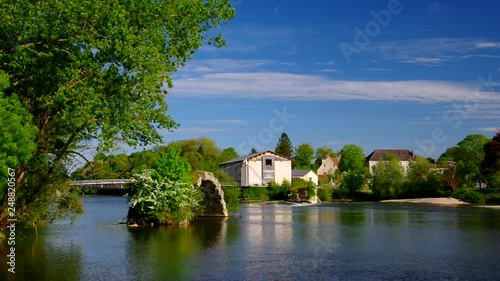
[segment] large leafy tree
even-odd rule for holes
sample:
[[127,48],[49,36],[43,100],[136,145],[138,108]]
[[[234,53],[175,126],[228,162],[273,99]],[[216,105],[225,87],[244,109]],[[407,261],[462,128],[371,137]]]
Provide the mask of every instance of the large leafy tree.
[[219,163],[222,163],[238,157],[239,157],[239,155],[235,149],[236,148],[230,147],[223,149],[220,153],[218,160]]
[[294,163],[293,161],[294,168],[299,169],[311,169],[312,166],[311,163],[314,158],[314,155],[315,151],[311,144],[309,143],[305,143],[301,144],[295,148],[294,157]]
[[6,74],[0,72],[0,188],[0,199],[5,200],[4,195],[8,194],[6,189],[8,177],[8,169],[10,168],[15,170],[18,166],[26,164],[31,157],[36,148],[35,144],[36,128],[31,122],[31,117],[25,108],[21,104],[17,95],[12,95],[9,97],[5,97],[3,92],[9,85],[9,80]]
[[22,106],[31,116],[37,131],[35,142],[37,150],[28,163],[18,165],[16,183],[20,190],[18,197],[18,219],[38,217],[43,220],[55,200],[43,199],[55,195],[56,182],[65,177],[65,161],[79,154],[81,146],[91,142],[97,142],[99,151],[111,148],[118,140],[133,146],[158,142],[161,138],[158,128],[170,130],[179,126],[166,114],[167,105],[164,99],[168,88],[173,86],[171,74],[193,57],[194,52],[206,43],[221,47],[225,43],[221,36],[209,31],[232,18],[235,13],[228,0],[116,1],[88,0],[8,1],[0,0],[0,69],[7,73],[11,80],[11,87],[5,91],[6,99],[17,95]]
[[192,167],[194,171],[205,171],[214,172],[218,170],[218,165],[220,150],[217,146],[215,140],[204,137],[199,138],[182,140],[170,142],[166,147],[160,147],[159,151],[167,151],[173,148],[181,151],[181,156],[186,159]]
[[390,199],[399,197],[403,195],[404,191],[403,189],[405,177],[404,173],[404,169],[401,165],[399,159],[396,155],[390,153],[384,156],[384,160],[379,162],[374,168],[374,174],[372,179],[371,186],[374,196],[379,199]]
[[481,173],[481,165],[485,157],[484,148],[485,144],[490,140],[485,135],[479,134],[472,134],[467,136],[457,144],[457,150],[455,159],[456,163],[456,171],[460,181],[461,187],[474,187],[476,184],[485,180]]
[[360,190],[363,186],[365,182],[365,175],[366,171],[364,150],[360,147],[356,145],[352,144],[348,144],[343,147],[340,151],[341,158],[339,164],[339,170],[343,172],[344,176],[341,183],[341,187],[346,190],[350,193]]
[[292,158],[293,151],[293,147],[290,139],[286,133],[284,132],[283,132],[280,137],[276,146],[275,151],[277,153],[287,157]]
[[364,150],[360,147],[354,144],[348,144],[343,147],[340,151],[341,158],[339,164],[339,171],[346,172],[362,174],[365,173],[366,168],[365,167],[365,157]]
[[485,144],[483,149],[484,151],[484,159],[482,163],[482,169],[483,173],[487,179],[490,187],[497,189],[500,189],[500,132],[498,132],[489,142]]

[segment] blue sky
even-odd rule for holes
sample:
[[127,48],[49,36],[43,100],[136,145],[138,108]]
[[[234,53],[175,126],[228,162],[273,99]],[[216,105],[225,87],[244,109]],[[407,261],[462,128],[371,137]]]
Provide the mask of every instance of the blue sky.
[[174,85],[166,99],[169,105],[169,114],[182,126],[173,133],[164,132],[165,142],[203,136],[215,139],[219,147],[235,147],[240,154],[247,154],[253,146],[261,150],[273,150],[281,133],[286,132],[295,146],[305,142],[311,143],[314,147],[327,146],[337,151],[347,144],[354,143],[364,148],[366,154],[377,148],[413,149],[423,156],[437,158],[446,148],[454,145],[469,134],[482,133],[491,138],[500,126],[500,26],[500,3],[496,1],[426,1],[409,0],[353,1],[285,1],[271,0],[265,1],[235,0],[236,17],[220,30],[227,40],[227,47],[219,50],[205,45],[186,66],[174,75]]

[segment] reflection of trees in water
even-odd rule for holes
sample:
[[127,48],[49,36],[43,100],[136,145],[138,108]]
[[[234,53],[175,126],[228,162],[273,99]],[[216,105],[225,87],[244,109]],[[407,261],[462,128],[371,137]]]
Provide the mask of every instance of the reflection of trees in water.
[[43,228],[38,228],[38,237],[33,229],[16,229],[16,248],[15,274],[12,274],[7,271],[9,267],[6,255],[8,255],[10,247],[4,239],[0,245],[0,269],[2,277],[0,280],[80,280],[82,275],[82,265],[83,255],[81,245],[73,243],[68,239],[69,225],[58,225],[53,227]]
[[139,279],[150,278],[163,280],[167,278],[170,280],[187,276],[194,271],[190,269],[196,266],[196,260],[202,251],[206,251],[212,248],[222,248],[226,242],[226,219],[216,218],[203,218],[195,221],[189,224],[174,226],[159,226],[151,227],[129,228],[131,238],[127,246],[129,267],[135,269],[130,271]]

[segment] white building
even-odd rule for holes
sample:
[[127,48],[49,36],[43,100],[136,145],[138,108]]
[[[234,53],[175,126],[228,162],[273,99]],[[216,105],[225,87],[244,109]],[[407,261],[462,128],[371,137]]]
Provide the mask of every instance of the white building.
[[335,157],[325,154],[322,159],[322,163],[320,167],[318,168],[317,173],[318,176],[331,175],[333,175],[338,168],[339,162],[340,161],[339,157]]
[[285,180],[291,182],[292,175],[291,172],[291,159],[271,151],[268,151],[260,153],[256,153],[239,157],[220,164],[219,167],[233,177],[240,186],[266,186],[270,182],[274,180],[277,184],[281,184]]
[[373,174],[373,167],[377,165],[380,161],[384,161],[387,154],[392,154],[396,155],[399,159],[401,165],[404,169],[405,173],[408,171],[410,162],[415,161],[416,157],[412,151],[403,149],[376,149],[369,155],[365,159],[366,163],[370,170],[370,173]]
[[305,181],[310,181],[314,183],[316,185],[318,185],[318,176],[311,170],[292,170],[292,181],[297,179],[301,179]]

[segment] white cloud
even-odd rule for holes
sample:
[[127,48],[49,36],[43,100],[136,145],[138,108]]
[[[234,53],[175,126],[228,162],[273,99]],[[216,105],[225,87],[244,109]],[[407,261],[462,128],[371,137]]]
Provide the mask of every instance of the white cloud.
[[500,132],[500,126],[498,127],[485,127],[479,128],[480,131],[487,132],[494,132],[492,133]]
[[476,47],[479,48],[500,48],[500,42],[476,42]]
[[221,73],[205,74],[195,78],[176,79],[174,87],[171,92],[176,96],[216,97],[237,98],[270,99],[324,100],[368,100],[391,101],[406,101],[424,103],[455,102],[464,103],[464,101],[476,101],[480,103],[489,103],[498,104],[500,100],[500,93],[494,92],[475,91],[479,84],[470,84],[441,81],[420,80],[388,81],[365,81],[337,80],[321,76],[270,72],[253,73],[249,72],[239,73]]
[[338,70],[337,69],[329,68],[327,69],[323,69],[322,72],[338,72]]
[[484,52],[489,51],[495,51],[500,48],[500,42],[473,38],[427,38],[425,39],[417,39],[401,40],[377,44],[373,44],[373,50],[380,52],[383,57],[401,62],[423,64],[432,65],[436,65],[444,61],[459,60],[479,57],[488,58],[499,58],[498,54],[485,53],[479,54],[478,51]]
[[437,65],[446,60],[442,58],[431,58],[419,57],[415,57],[415,58],[403,60],[399,60],[399,62],[408,63],[413,63],[431,65]]
[[392,69],[382,68],[368,68],[365,70],[372,71],[389,71]]
[[191,61],[188,65],[178,71],[181,75],[187,73],[191,74],[196,73],[225,72],[238,72],[254,70],[262,69],[262,68],[276,63],[275,61],[271,60],[243,59],[239,60],[227,59],[208,59],[206,60],[195,60]]

